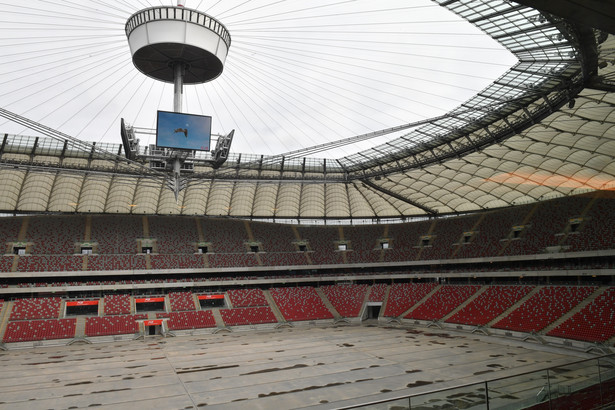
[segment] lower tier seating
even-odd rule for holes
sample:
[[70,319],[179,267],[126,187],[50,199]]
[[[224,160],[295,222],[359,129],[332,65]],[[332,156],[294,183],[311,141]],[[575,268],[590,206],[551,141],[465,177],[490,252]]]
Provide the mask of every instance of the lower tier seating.
[[591,286],[545,286],[516,309],[508,315],[493,325],[493,327],[510,330],[526,332],[536,332],[541,330],[569,311],[597,289]]
[[131,314],[131,307],[130,296],[126,294],[115,295],[111,294],[104,297],[104,309],[105,315],[114,315]]
[[395,317],[399,316],[412,307],[433,290],[438,284],[431,282],[429,283],[401,283],[391,285],[389,295],[384,314],[385,317]]
[[216,327],[216,323],[212,311],[209,310],[205,311],[188,311],[164,313],[157,314],[158,318],[168,317],[167,323],[169,330],[181,330]]
[[169,300],[172,311],[192,311],[196,309],[193,294],[190,292],[170,292],[169,295]]
[[[480,326],[490,325],[495,328],[525,332],[537,332],[551,336],[591,342],[612,342],[615,337],[615,286],[600,288],[596,298],[586,299],[599,288],[595,286],[487,285],[482,292],[450,318],[446,322]],[[274,315],[275,305],[269,306],[264,292],[258,288],[246,288],[225,291],[234,307],[219,309],[222,321],[217,323],[212,310],[158,312],[155,317],[168,319],[166,324],[170,330],[209,328],[224,324],[230,326],[252,325],[282,321],[307,321],[332,318],[335,311],[327,309],[328,299],[339,314],[355,317],[370,289],[369,284],[321,286],[322,293],[312,286],[271,288],[269,292],[284,318]],[[5,307],[2,313],[8,322],[1,337],[4,342],[13,342],[71,338],[75,337],[75,319],[59,319],[56,312],[63,303],[61,298],[25,298],[3,303],[0,299],[0,308]],[[439,319],[464,303],[480,287],[469,285],[447,285],[438,287],[435,283],[404,283],[392,285],[388,296],[383,301],[387,312],[399,317],[408,310],[407,318],[428,320]],[[104,316],[85,317],[85,336],[102,336],[139,333],[139,322],[147,318],[148,314],[116,314],[130,310],[131,296],[108,294],[101,299],[105,305]],[[39,314],[49,315],[38,310],[52,306],[52,318],[31,318]],[[189,302],[193,303],[193,293],[182,292]],[[386,290],[386,284],[377,288]],[[552,324],[559,319],[558,326]],[[85,315],[96,314],[91,311]]]
[[75,338],[76,319],[46,319],[44,320],[37,320],[17,321],[9,322],[2,341],[6,343],[60,339]]
[[603,342],[615,336],[615,287],[610,287],[590,303],[581,310],[552,330],[547,335],[553,336],[586,341],[593,342]]
[[267,323],[274,323],[278,322],[269,306],[260,306],[258,307],[250,307],[227,309],[221,309],[220,312],[225,325],[231,326],[246,325],[253,325]]
[[379,283],[381,284],[376,284],[372,285],[368,299],[369,302],[383,302],[385,297],[388,286],[389,285],[385,284]]
[[42,319],[47,318],[58,318],[60,313],[60,308],[61,300],[58,296],[54,298],[43,298],[21,299],[15,301],[11,313],[10,320]]
[[263,292],[261,289],[230,289],[227,293],[231,302],[233,307],[267,306],[268,305],[267,301]]
[[531,286],[512,286],[490,286],[482,293],[466,306],[448,319],[447,322],[479,326],[483,326],[490,322],[516,303],[534,288]]
[[405,316],[405,318],[423,320],[436,320],[440,319],[449,313],[480,289],[480,286],[470,285],[445,285],[440,288],[424,302]]
[[147,314],[139,314],[135,315],[118,315],[114,316],[92,317],[86,318],[85,335],[88,336],[102,336],[126,334],[135,334],[139,332],[139,328],[137,320],[143,320],[147,318]]
[[368,289],[368,285],[356,285],[336,285],[322,286],[321,289],[327,298],[342,317],[358,317],[364,301]]
[[333,316],[313,287],[290,287],[286,288],[272,288],[270,292],[285,319],[289,321],[318,320],[316,319],[332,319]]

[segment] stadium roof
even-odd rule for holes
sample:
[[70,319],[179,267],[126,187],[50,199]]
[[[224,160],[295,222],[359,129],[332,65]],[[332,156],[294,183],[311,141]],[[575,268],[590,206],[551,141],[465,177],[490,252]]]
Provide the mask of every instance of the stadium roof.
[[[99,143],[93,146],[2,109],[2,116],[39,132],[42,138],[5,134],[0,150],[1,210],[9,212],[73,212],[204,215],[285,220],[313,220],[384,219],[464,213],[514,205],[593,190],[615,188],[615,73],[615,42],[612,35],[509,1],[435,1],[483,31],[513,54],[517,62],[486,88],[445,114],[361,134],[299,148],[280,154],[266,155],[233,153],[219,170],[196,161],[193,172],[183,174],[185,187],[176,201],[165,173],[150,169],[148,164],[125,160],[121,144]],[[372,147],[335,158],[317,158],[318,153],[362,140],[369,141]]]

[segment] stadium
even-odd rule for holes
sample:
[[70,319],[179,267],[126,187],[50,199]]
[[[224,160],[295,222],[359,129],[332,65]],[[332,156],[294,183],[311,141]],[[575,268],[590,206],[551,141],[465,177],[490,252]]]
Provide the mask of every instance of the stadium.
[[20,5],[2,3],[0,132],[0,238],[5,250],[0,259],[0,359],[5,370],[0,377],[0,408],[272,408],[532,408],[608,408],[615,404],[615,10],[612,2],[485,1],[463,0],[348,2],[218,1],[152,5],[149,1],[69,2],[39,0]]

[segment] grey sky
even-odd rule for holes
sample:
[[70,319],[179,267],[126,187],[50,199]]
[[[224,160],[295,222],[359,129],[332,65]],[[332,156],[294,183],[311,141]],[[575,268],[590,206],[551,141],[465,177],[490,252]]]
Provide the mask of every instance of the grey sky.
[[[236,129],[232,151],[268,154],[280,153],[399,125],[439,115],[457,106],[493,81],[514,63],[515,59],[493,40],[431,1],[423,0],[358,0],[354,1],[246,0],[203,1],[187,0],[184,5],[207,13],[221,21],[230,31],[232,42],[223,74],[211,83],[185,87],[184,112],[212,116],[212,132],[223,134]],[[0,27],[0,106],[83,140],[120,143],[119,124],[121,116],[136,127],[155,128],[156,110],[172,111],[172,85],[160,83],[146,77],[133,67],[123,25],[131,14],[143,8],[176,2],[132,1],[84,1],[32,0],[27,2],[0,2],[3,21]],[[393,136],[317,155],[335,157],[365,149]],[[30,135],[34,133],[0,119],[0,131]],[[153,135],[150,141],[142,136],[142,143],[154,143]]]

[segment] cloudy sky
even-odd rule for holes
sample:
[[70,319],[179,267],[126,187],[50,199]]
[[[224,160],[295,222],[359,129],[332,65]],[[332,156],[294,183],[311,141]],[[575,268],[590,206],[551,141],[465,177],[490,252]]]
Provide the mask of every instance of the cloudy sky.
[[[232,152],[279,154],[421,120],[440,115],[457,106],[485,87],[515,63],[515,59],[494,41],[434,2],[426,0],[311,0],[187,0],[184,6],[205,12],[221,21],[229,30],[232,42],[222,75],[210,83],[185,86],[183,112],[212,116],[212,134],[224,134],[236,129]],[[164,5],[176,5],[175,1],[75,0],[30,0],[26,2],[0,1],[0,107],[85,141],[121,143],[119,132],[120,118],[139,128],[156,128],[156,110],[173,111],[173,87],[146,77],[133,66],[124,28],[127,18],[142,8]],[[319,157],[340,157],[385,142],[398,134],[315,154]],[[0,132],[36,136],[33,131],[0,118]],[[141,144],[154,143],[154,135],[141,134]]]

